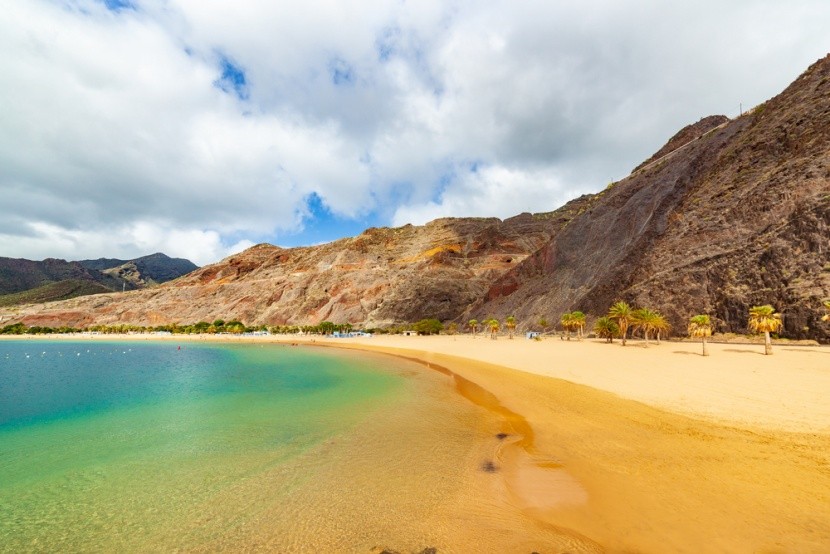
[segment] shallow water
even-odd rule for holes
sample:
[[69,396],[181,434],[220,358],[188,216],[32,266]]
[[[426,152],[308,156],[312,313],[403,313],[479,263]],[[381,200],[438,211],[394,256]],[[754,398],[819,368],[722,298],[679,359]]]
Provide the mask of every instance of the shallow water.
[[500,443],[493,435],[502,428],[497,416],[459,396],[452,377],[397,358],[334,350],[272,345],[240,345],[152,343],[0,341],[0,552],[216,551],[343,552],[415,551],[437,546],[439,552],[532,551],[560,543],[558,537],[508,507],[501,475],[481,471],[482,464],[493,457]]

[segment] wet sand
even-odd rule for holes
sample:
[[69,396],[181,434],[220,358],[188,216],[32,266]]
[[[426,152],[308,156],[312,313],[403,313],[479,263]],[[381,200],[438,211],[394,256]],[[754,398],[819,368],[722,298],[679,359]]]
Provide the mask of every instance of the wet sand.
[[[315,345],[368,350],[416,359],[453,379],[458,393],[496,416],[492,461],[483,450],[478,456],[492,464],[479,467],[469,493],[481,496],[479,511],[464,516],[466,530],[445,533],[445,551],[477,551],[475,526],[511,526],[513,535],[505,542],[521,553],[536,544],[548,545],[556,552],[827,552],[830,548],[830,367],[830,348],[775,345],[773,356],[763,356],[763,345],[710,345],[711,357],[700,357],[700,344],[667,342],[645,348],[634,341],[627,346],[591,341],[536,341],[443,336],[439,337],[385,337],[313,340]],[[297,337],[269,337],[240,340],[298,341]],[[553,534],[562,540],[537,542]]]

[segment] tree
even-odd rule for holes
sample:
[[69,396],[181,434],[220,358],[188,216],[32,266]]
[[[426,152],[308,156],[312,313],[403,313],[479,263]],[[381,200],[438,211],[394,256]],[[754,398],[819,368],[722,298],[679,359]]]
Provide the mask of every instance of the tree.
[[474,337],[476,336],[479,324],[478,320],[476,319],[471,319],[468,323],[468,328],[469,326]]
[[706,337],[711,336],[712,332],[712,328],[710,316],[705,314],[700,314],[691,317],[688,328],[689,335],[694,338],[700,337],[702,340],[702,356],[708,356],[706,341]]
[[571,322],[573,327],[577,332],[577,337],[580,342],[583,338],[583,334],[584,328],[586,324],[586,316],[583,312],[579,311],[574,311],[570,313],[571,317]]
[[447,330],[448,334],[455,335],[458,331],[458,325],[456,322],[452,322],[447,326]]
[[613,337],[619,333],[619,328],[615,321],[608,317],[604,316],[596,319],[594,326],[594,332],[601,338],[605,338],[608,343],[613,342]]
[[626,337],[628,328],[633,319],[633,310],[630,305],[623,301],[618,301],[610,307],[608,315],[609,318],[616,322],[618,326],[620,335],[622,340],[622,345],[626,346]]
[[423,319],[414,324],[413,329],[420,335],[426,335],[439,334],[442,329],[443,331],[443,324],[437,319]]
[[783,326],[780,313],[775,313],[774,308],[770,305],[750,307],[748,327],[752,331],[758,333],[763,332],[765,336],[765,355],[772,355],[772,349],[770,333],[780,331]]
[[571,333],[575,327],[574,320],[573,316],[571,312],[564,312],[560,318],[560,323],[563,329],[566,333],[567,340],[570,340],[571,336]]
[[648,346],[649,334],[653,332],[656,334],[662,320],[664,325],[665,322],[660,314],[648,308],[640,308],[633,311],[631,321],[632,326],[643,331],[645,346]]
[[547,332],[547,328],[549,327],[549,323],[547,319],[543,317],[539,319],[538,323],[541,328],[542,328],[542,332],[546,334]]
[[659,346],[661,335],[669,336],[668,335],[671,329],[671,326],[663,315],[658,312],[654,320],[654,325],[656,333],[656,341]]
[[822,321],[830,321],[830,299],[828,299],[823,301],[823,305],[827,313],[823,316],[822,317]]
[[336,329],[334,322],[324,321],[319,323],[316,327],[318,332],[324,335],[329,335],[333,333]]
[[500,322],[494,318],[490,318],[484,323],[489,327],[490,331],[490,335],[492,340],[496,340],[498,333],[500,330]]
[[505,325],[507,327],[509,335],[508,338],[512,340],[513,338],[515,329],[517,325],[515,317],[511,315],[506,318]]

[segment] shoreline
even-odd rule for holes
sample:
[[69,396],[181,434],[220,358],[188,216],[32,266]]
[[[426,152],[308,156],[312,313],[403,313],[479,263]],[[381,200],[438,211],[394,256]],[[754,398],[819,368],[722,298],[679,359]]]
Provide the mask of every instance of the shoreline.
[[762,346],[729,344],[710,346],[710,357],[699,356],[700,343],[665,342],[646,348],[635,342],[626,346],[582,341],[473,338],[469,336],[340,338],[280,336],[261,337],[117,335],[77,336],[38,337],[62,340],[158,340],[185,344],[202,342],[303,344],[382,353],[417,361],[435,370],[451,373],[459,394],[503,418],[505,437],[497,443],[496,468],[504,483],[502,502],[540,525],[572,538],[576,550],[711,552],[786,551],[822,552],[830,542],[830,476],[830,409],[825,400],[830,390],[830,347],[798,347],[796,351],[777,344],[772,356],[764,356]]

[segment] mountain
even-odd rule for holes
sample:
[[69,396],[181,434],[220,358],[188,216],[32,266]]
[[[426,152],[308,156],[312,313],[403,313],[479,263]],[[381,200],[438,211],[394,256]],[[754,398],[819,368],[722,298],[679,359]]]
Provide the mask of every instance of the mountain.
[[129,260],[102,259],[96,260],[68,261],[52,258],[41,261],[35,261],[0,257],[0,305],[11,305],[25,303],[53,301],[102,292],[141,288],[172,280],[197,268],[195,264],[187,260],[170,258],[162,253]]
[[523,214],[503,221],[495,218],[443,218],[422,226],[369,229],[360,235],[317,246],[285,249],[263,243],[160,287],[121,294],[108,294],[25,308],[14,316],[28,324],[49,326],[126,323],[148,325],[238,319],[248,324],[307,324],[326,320],[371,325],[384,325],[427,318],[453,319],[485,293],[493,281],[539,248],[580,211],[587,199],[582,197],[553,212],[533,215]]
[[197,269],[197,265],[186,259],[180,258],[172,258],[162,253],[157,253],[131,260],[123,260],[102,258],[95,260],[82,260],[77,262],[86,268],[95,270],[127,281],[140,288],[170,281]]
[[678,333],[684,333],[690,315],[710,313],[720,331],[745,332],[749,306],[771,303],[784,316],[784,336],[830,341],[830,324],[821,322],[821,299],[830,297],[830,55],[813,65],[781,94],[735,119],[711,115],[683,129],[627,177],[596,194],[583,196],[550,213],[519,216],[505,220],[481,218],[440,219],[420,227],[370,229],[358,236],[318,246],[286,249],[263,244],[155,288],[0,311],[1,320],[47,326],[127,323],[140,325],[238,319],[248,324],[316,323],[325,320],[373,326],[432,318],[459,321],[514,315],[525,327],[541,317],[555,321],[565,311],[580,309],[592,319],[604,314],[612,302],[620,300],[662,311]]
[[659,156],[607,190],[591,206],[538,251],[498,279],[483,300],[467,309],[466,315],[494,314],[503,317],[511,313],[524,320],[576,309],[595,316],[603,314],[611,303],[619,299],[662,311],[677,331],[684,332],[689,316],[702,312],[712,315],[721,331],[744,332],[749,306],[769,303],[782,313],[786,337],[830,340],[830,327],[821,321],[821,299],[830,297],[830,55],[813,65],[782,93],[735,120],[708,118],[672,139]]

